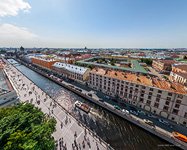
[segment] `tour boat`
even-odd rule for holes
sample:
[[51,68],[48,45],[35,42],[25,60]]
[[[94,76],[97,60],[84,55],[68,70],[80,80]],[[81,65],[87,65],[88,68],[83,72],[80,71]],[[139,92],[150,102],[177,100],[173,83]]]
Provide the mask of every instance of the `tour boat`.
[[187,136],[184,135],[180,133],[176,132],[172,132],[172,135],[176,138],[182,141],[187,143]]
[[75,104],[75,106],[87,113],[91,112],[90,111],[90,107],[86,104],[79,101],[76,101]]

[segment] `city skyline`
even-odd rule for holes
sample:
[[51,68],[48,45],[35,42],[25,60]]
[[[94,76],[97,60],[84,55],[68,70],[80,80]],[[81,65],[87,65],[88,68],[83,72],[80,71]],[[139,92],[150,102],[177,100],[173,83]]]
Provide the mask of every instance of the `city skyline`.
[[33,0],[28,1],[24,0],[4,0],[0,2],[0,47],[20,47],[21,45],[24,47],[77,47],[104,48],[108,47],[125,48],[183,48],[187,47],[187,35],[185,35],[187,28],[187,20],[185,16],[187,12],[185,8],[187,2],[183,0],[179,1],[171,1],[167,0],[163,2],[162,0],[154,1],[142,0],[141,2],[137,0],[114,1],[110,0],[102,0],[104,1],[94,0],[89,1],[83,0],[43,0],[39,1]]

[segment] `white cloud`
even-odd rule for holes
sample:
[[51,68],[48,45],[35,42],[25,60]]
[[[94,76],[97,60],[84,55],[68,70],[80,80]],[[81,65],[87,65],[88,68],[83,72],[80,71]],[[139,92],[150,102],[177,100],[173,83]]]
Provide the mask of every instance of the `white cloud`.
[[24,27],[20,27],[10,24],[0,24],[0,38],[9,38],[24,39],[29,39],[37,37],[37,35],[36,35],[28,30],[28,29]]
[[16,16],[20,10],[23,10],[24,12],[28,12],[31,7],[28,2],[25,2],[25,0],[0,0],[0,17],[9,16]]
[[0,24],[0,46],[17,46],[24,45],[33,44],[37,43],[39,37],[35,34],[28,30],[27,28],[21,27],[16,26],[11,24]]

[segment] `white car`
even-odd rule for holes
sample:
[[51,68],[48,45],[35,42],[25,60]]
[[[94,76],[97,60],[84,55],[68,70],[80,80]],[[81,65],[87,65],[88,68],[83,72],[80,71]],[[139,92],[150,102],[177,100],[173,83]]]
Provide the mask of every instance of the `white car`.
[[126,114],[129,114],[129,111],[125,109],[122,109],[122,112]]

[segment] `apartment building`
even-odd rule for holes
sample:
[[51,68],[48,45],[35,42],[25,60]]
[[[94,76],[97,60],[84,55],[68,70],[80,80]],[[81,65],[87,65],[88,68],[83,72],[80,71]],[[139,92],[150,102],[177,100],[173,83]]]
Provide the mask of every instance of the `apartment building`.
[[156,70],[161,72],[166,71],[171,71],[172,67],[172,63],[173,64],[176,62],[173,60],[153,60],[152,67]]
[[172,66],[172,70],[170,74],[170,80],[173,81],[183,84],[187,86],[187,64],[175,64],[173,65]]
[[70,79],[77,80],[75,81],[83,82],[88,80],[89,74],[90,69],[85,67],[81,67],[76,65],[73,65],[65,63],[59,62],[57,62],[53,64],[52,69],[54,71],[60,74],[61,74],[66,77]]
[[31,60],[32,63],[37,66],[41,67],[45,69],[51,70],[52,69],[52,65],[56,62],[57,62],[57,60],[46,57],[32,57]]
[[100,68],[96,68],[91,70],[89,76],[89,86],[104,93],[114,97],[119,97],[125,101],[136,106],[164,117],[174,121],[186,125],[187,123],[187,91],[186,87],[178,83],[173,83],[163,80],[157,78],[159,77],[153,77],[146,75],[116,71],[112,70],[105,70]]

